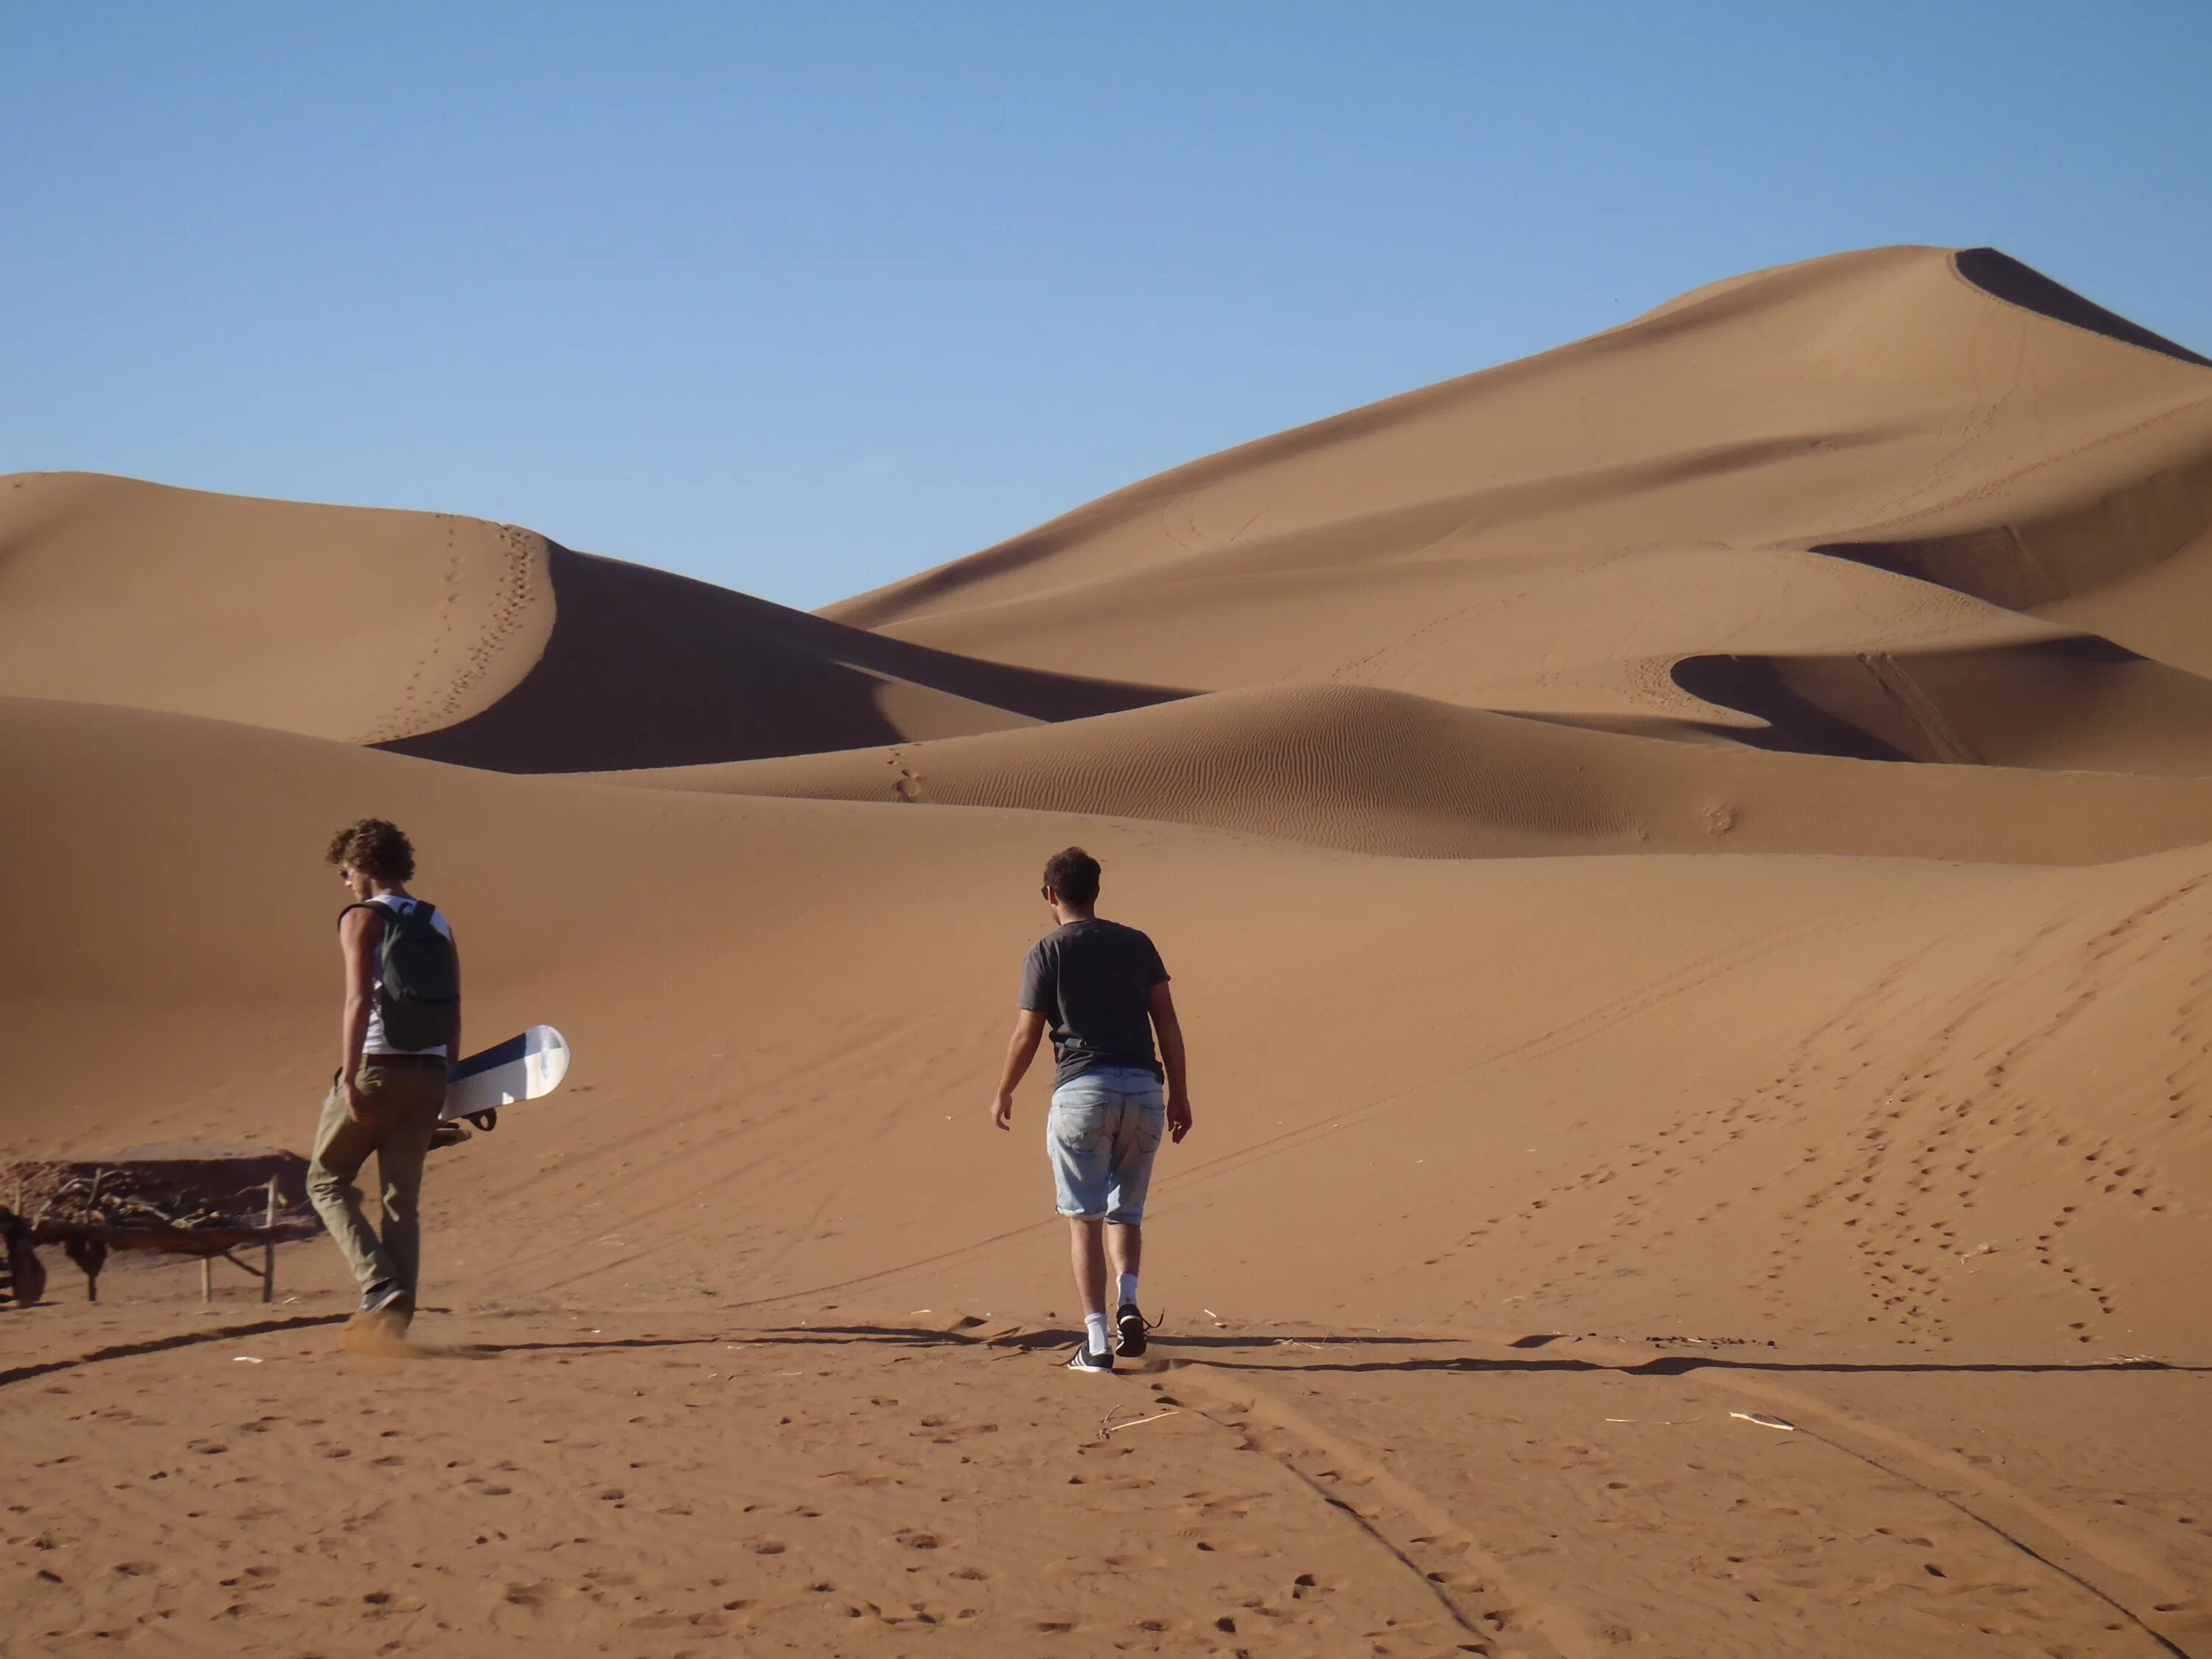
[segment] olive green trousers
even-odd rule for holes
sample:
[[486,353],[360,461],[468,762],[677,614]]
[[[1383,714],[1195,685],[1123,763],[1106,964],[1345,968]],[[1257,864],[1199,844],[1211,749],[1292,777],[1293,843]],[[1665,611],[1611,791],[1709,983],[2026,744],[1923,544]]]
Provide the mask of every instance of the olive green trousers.
[[[400,1285],[412,1303],[417,1291],[420,1268],[420,1194],[426,1155],[446,1097],[444,1072],[435,1067],[377,1067],[371,1060],[357,1074],[371,1122],[357,1123],[349,1113],[346,1092],[335,1080],[324,1103],[307,1179],[309,1200],[342,1250],[362,1291],[389,1285]],[[372,1152],[376,1157],[383,1222],[380,1238],[368,1223],[356,1177]]]

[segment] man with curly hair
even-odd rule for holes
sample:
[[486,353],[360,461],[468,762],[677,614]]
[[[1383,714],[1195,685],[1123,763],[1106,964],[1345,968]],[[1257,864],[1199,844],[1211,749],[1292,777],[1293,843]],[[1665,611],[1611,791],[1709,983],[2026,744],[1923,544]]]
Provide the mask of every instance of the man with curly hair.
[[[448,1062],[460,1053],[459,959],[447,918],[406,890],[416,868],[412,845],[396,824],[365,817],[336,834],[325,852],[354,899],[339,915],[339,945],[345,973],[339,1067],[323,1107],[307,1182],[312,1202],[346,1257],[362,1292],[362,1312],[405,1323],[414,1311],[420,1268],[419,1200],[424,1164],[445,1102]],[[366,1219],[356,1177],[372,1152],[377,1157],[382,1212],[381,1238]]]

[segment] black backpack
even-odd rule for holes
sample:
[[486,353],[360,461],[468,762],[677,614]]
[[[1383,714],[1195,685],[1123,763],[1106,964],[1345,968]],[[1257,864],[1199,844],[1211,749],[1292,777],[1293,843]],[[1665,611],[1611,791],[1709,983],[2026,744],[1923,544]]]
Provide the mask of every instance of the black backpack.
[[452,941],[434,925],[434,905],[417,900],[406,911],[374,901],[346,908],[374,910],[384,921],[384,932],[378,951],[375,994],[385,1039],[396,1051],[420,1051],[453,1042],[459,1005],[458,961]]

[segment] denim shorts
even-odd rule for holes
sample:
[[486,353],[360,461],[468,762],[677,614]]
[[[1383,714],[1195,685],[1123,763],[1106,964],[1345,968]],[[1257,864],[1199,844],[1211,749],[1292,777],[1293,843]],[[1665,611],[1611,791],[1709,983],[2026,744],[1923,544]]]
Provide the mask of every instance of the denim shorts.
[[1047,1123],[1047,1145],[1054,1174],[1059,1212],[1066,1217],[1134,1225],[1141,1222],[1154,1161],[1165,1133],[1165,1109],[1161,1080],[1143,1068],[1111,1068],[1084,1074],[1055,1089]]

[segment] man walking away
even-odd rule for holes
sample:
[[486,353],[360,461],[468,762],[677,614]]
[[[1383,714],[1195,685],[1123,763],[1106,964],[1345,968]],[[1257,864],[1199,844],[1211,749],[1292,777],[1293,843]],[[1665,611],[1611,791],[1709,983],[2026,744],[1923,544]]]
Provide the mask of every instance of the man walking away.
[[[345,983],[339,1068],[323,1107],[307,1181],[311,1200],[347,1259],[362,1292],[362,1311],[405,1324],[414,1311],[420,1273],[419,1202],[424,1162],[444,1104],[449,1059],[459,1053],[460,1012],[459,956],[447,917],[406,890],[416,865],[408,836],[389,822],[368,817],[337,833],[325,854],[356,901],[341,912],[338,929]],[[380,1240],[366,1220],[356,1178],[371,1152],[377,1157],[383,1219]]]
[[[991,1116],[999,1128],[1010,1129],[1013,1097],[1049,1024],[1058,1066],[1046,1134],[1060,1213],[1068,1218],[1073,1273],[1085,1313],[1085,1339],[1067,1364],[1073,1371],[1111,1373],[1115,1352],[1132,1359],[1146,1352],[1147,1324],[1138,1306],[1142,1221],[1154,1159],[1164,1133],[1180,1144],[1192,1126],[1182,1036],[1161,957],[1146,933],[1095,915],[1102,866],[1080,848],[1069,848],[1047,861],[1042,896],[1059,925],[1027,953],[1014,1028]],[[1109,1346],[1105,1280],[1109,1259],[1117,1279],[1115,1349]]]

